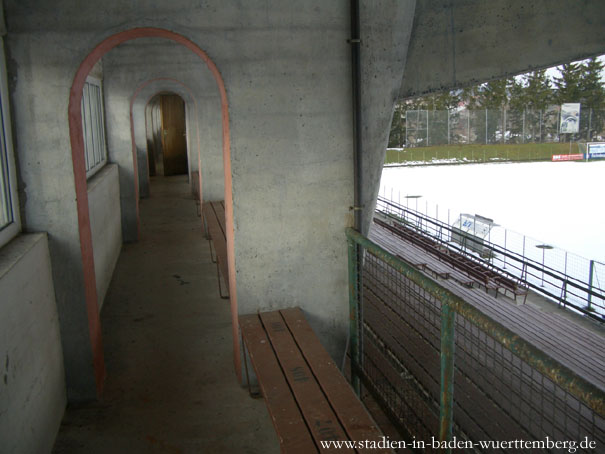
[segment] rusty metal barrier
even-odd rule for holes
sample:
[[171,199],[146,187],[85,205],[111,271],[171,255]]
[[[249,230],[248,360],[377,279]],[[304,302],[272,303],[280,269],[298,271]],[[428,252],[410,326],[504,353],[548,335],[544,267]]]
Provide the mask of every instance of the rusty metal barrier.
[[[351,377],[354,389],[359,393],[363,386],[376,400],[405,437],[420,442],[462,440],[475,445],[471,451],[495,452],[499,449],[481,447],[477,442],[492,440],[567,440],[581,442],[585,437],[605,449],[605,392],[573,370],[555,360],[504,326],[406,263],[352,229],[347,229],[349,256]],[[431,452],[431,445],[419,446],[426,452]]]

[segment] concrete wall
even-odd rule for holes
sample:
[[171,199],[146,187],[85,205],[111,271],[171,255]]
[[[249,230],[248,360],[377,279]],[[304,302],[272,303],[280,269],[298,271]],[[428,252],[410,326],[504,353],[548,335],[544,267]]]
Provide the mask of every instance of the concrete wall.
[[[59,32],[55,29],[38,28],[34,23],[45,24],[53,12],[42,7],[38,10],[32,3],[4,2],[8,32],[6,39],[9,88],[13,113],[14,142],[19,175],[19,198],[21,206],[22,224],[25,231],[45,231],[49,233],[49,246],[56,300],[60,323],[68,394],[73,401],[96,397],[96,389],[86,307],[84,280],[78,225],[75,190],[67,114],[69,92],[74,75],[83,56],[73,49],[81,45],[82,33]],[[38,11],[41,15],[38,22],[30,23],[32,11]],[[16,18],[24,19],[28,26],[14,28]],[[56,12],[56,4],[51,8]]]
[[58,316],[55,301],[47,239],[44,234],[30,234],[19,236],[0,250],[0,451],[4,454],[50,453],[66,404],[65,382]]
[[[198,42],[214,60],[225,79],[230,106],[237,287],[240,314],[297,304],[306,309],[316,328],[333,354],[340,358],[344,344],[347,320],[346,246],[343,231],[351,223],[352,185],[350,59],[348,36],[348,5],[318,3],[303,8],[303,13],[292,18],[286,14],[287,5],[273,5],[267,16],[258,12],[255,4],[240,10],[232,20],[243,25],[235,32],[228,32],[225,40],[200,28]],[[160,40],[142,39],[119,46],[104,58],[104,66],[108,109],[117,112],[110,104],[131,93],[142,82],[154,77],[174,77],[185,83],[194,93],[200,113],[203,195],[206,200],[223,198],[222,136],[218,94],[214,82],[203,66],[194,67],[188,52]],[[112,133],[127,136],[125,128],[125,109],[119,107],[121,115],[108,119]],[[111,144],[112,153],[118,153],[117,140]],[[196,33],[188,30],[189,38]]]
[[134,242],[138,240],[138,226],[136,205],[135,180],[130,120],[130,96],[134,90],[129,93],[125,93],[119,89],[120,81],[107,75],[112,73],[105,70],[104,87],[107,139],[108,159],[117,165],[119,170],[119,180],[122,238],[124,242]]
[[368,234],[372,219],[379,188],[395,103],[398,97],[408,53],[408,46],[411,36],[416,0],[372,0],[363,2],[360,18],[362,24],[361,37],[361,63],[362,67],[361,84],[362,157],[361,161],[362,169],[361,173],[362,185],[360,198],[363,209],[361,230],[364,235]]
[[116,208],[119,204],[120,198],[118,168],[117,164],[108,164],[88,181],[88,191],[89,207],[92,235],[98,303],[100,311],[120,253],[122,244],[121,218],[120,213]]
[[225,186],[224,179],[224,170],[221,147],[222,141],[221,118],[219,114],[220,110],[220,97],[209,95],[200,97],[198,102],[200,137],[200,145],[202,176],[202,192],[204,200],[209,201],[222,200],[224,197]]

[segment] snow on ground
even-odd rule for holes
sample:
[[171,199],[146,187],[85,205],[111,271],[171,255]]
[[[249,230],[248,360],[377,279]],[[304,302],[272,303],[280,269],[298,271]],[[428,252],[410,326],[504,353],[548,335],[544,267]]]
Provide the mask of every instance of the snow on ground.
[[[558,162],[502,163],[383,168],[380,194],[404,205],[424,211],[428,201],[429,214],[434,213],[436,203],[441,217],[449,209],[456,213],[478,214],[490,218],[505,228],[590,259],[605,263],[605,161],[585,162]],[[422,195],[420,199],[405,199],[405,195]]]

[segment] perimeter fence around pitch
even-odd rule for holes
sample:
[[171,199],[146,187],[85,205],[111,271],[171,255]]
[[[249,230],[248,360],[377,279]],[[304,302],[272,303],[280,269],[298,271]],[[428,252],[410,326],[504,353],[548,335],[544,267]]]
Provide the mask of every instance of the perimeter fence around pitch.
[[462,243],[453,241],[452,236],[460,236],[460,231],[454,232],[453,223],[460,218],[461,213],[441,208],[436,204],[431,204],[427,201],[418,203],[418,199],[404,198],[404,202],[393,200],[393,195],[388,199],[385,189],[384,195],[378,197],[376,210],[401,221],[406,225],[452,249],[505,274],[516,278],[534,291],[559,304],[599,321],[605,322],[605,264],[597,261],[585,258],[497,225],[493,227],[486,238],[481,239],[469,234]]
[[512,144],[590,141],[605,137],[605,111],[585,108],[580,111],[579,133],[575,134],[561,134],[560,129],[560,106],[551,106],[544,110],[528,110],[520,111],[505,109],[455,110],[408,110],[405,114],[405,144],[406,148],[442,145],[499,144]]

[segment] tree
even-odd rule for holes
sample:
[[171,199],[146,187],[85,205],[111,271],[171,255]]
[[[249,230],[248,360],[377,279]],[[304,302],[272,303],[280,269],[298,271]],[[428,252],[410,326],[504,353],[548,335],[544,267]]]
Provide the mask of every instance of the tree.
[[526,95],[526,82],[521,78],[513,78],[509,86],[509,96],[508,105],[510,109],[514,110],[521,111],[526,109],[527,102]]
[[602,109],[605,107],[605,88],[601,80],[601,75],[605,66],[604,64],[595,58],[591,58],[581,65],[580,72],[579,88],[580,94],[580,100],[583,108]]
[[465,103],[467,109],[471,110],[479,108],[478,86],[471,87],[467,87],[463,89],[460,95],[460,99]]
[[445,92],[434,93],[429,95],[425,97],[425,102],[427,105],[427,110],[450,110],[458,106],[460,99],[456,91],[443,91]]
[[489,109],[500,109],[504,107],[508,104],[508,93],[509,79],[501,79],[494,81],[488,82],[480,86],[478,97],[480,105],[484,108]]
[[406,134],[405,131],[405,124],[406,106],[401,103],[397,103],[394,111],[389,138],[388,147],[391,148],[400,148],[404,146]]
[[605,114],[602,110],[605,106],[605,87],[601,80],[601,75],[605,65],[594,57],[586,61],[582,66],[582,70],[580,82],[582,109],[588,110],[588,121],[581,125],[582,129],[586,128],[586,135],[588,140],[592,140],[594,135],[599,131],[602,131],[605,123]]
[[555,94],[554,98],[557,104],[580,102],[581,100],[581,88],[582,70],[581,65],[574,63],[570,63],[557,67],[562,76],[554,78]]
[[523,76],[524,85],[522,97],[525,110],[545,110],[553,101],[553,92],[550,80],[546,73],[546,70],[540,70],[529,73]]

